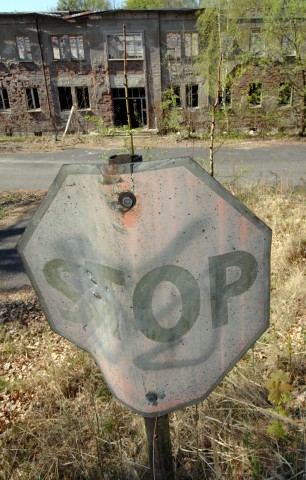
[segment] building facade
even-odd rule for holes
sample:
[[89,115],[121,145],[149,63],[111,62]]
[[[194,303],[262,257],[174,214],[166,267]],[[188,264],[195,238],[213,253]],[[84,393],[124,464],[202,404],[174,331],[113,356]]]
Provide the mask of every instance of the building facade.
[[[128,83],[132,126],[153,129],[171,128],[175,129],[204,130],[209,122],[209,112],[211,101],[204,72],[198,75],[195,62],[199,54],[199,40],[196,25],[196,9],[164,10],[130,10],[96,11],[73,14],[57,12],[45,14],[39,13],[0,14],[0,135],[32,134],[37,135],[57,133],[63,131],[73,106],[72,122],[69,131],[85,133],[92,127],[89,116],[101,119],[106,126],[120,126],[126,124],[126,107],[124,85],[124,46],[126,50]],[[267,115],[267,109],[279,108],[279,128],[294,127],[297,103],[283,81],[279,77],[275,67],[273,75],[259,82],[254,80],[254,65],[241,77],[220,105],[225,103],[230,108],[221,128],[228,128],[228,121],[235,128],[258,129]],[[269,102],[265,102],[265,89],[269,94]],[[282,85],[282,103],[279,91]],[[253,44],[257,45],[254,32]],[[124,42],[124,27],[127,36]]]

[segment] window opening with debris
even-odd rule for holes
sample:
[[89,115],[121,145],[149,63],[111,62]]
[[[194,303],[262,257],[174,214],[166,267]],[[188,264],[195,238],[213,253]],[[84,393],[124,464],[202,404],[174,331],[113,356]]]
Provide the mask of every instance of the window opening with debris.
[[[146,107],[145,88],[129,88],[128,91],[130,112],[131,114],[131,124],[132,128],[136,128],[143,127],[147,125],[147,116]],[[126,107],[125,90],[124,88],[116,88],[112,90],[113,99],[114,117],[114,122],[115,126],[120,126],[127,125],[128,123]]]
[[3,110],[10,109],[9,99],[8,97],[8,93],[6,88],[1,88],[0,91],[0,110]]
[[38,89],[36,88],[26,88],[26,95],[27,105],[29,110],[33,110],[40,109],[40,103],[38,93]]
[[61,110],[69,110],[71,109],[73,104],[72,97],[71,87],[58,87],[58,91],[60,107]]
[[[143,59],[143,46],[142,35],[139,33],[126,33],[126,55],[128,60],[135,59]],[[124,57],[124,36],[121,34],[115,34],[111,35],[108,35],[107,39],[108,43],[108,57],[110,60],[123,59]]]
[[17,36],[16,38],[16,42],[18,53],[19,60],[26,61],[32,61],[32,54],[30,40],[28,36]]
[[88,87],[87,86],[83,86],[81,87],[77,87],[75,88],[77,103],[79,109],[90,109],[90,103]]

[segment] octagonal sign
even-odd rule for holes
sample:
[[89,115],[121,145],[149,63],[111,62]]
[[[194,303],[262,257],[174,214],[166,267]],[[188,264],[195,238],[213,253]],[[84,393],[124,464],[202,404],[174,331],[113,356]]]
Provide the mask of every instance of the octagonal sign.
[[269,281],[271,230],[189,157],[180,159],[121,165],[64,165],[19,243],[17,248],[53,330],[92,354],[113,394],[133,410],[145,416],[159,416],[205,398],[269,325]]

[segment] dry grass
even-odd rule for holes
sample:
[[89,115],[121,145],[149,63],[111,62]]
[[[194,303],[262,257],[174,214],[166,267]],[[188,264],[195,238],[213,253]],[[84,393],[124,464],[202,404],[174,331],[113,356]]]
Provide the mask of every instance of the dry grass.
[[[173,453],[176,479],[242,479],[291,479],[301,480],[305,478],[305,409],[306,405],[305,320],[305,270],[306,264],[305,191],[280,186],[272,187],[259,186],[236,190],[236,195],[273,229],[271,313],[271,327],[205,402],[173,413],[170,418]],[[52,332],[47,324],[32,290],[28,288],[2,297],[1,311],[11,305],[13,312],[0,327],[1,346],[0,423],[2,429],[0,451],[2,467],[0,477],[4,480],[33,480],[38,479],[59,480],[85,480],[149,479],[145,435],[142,418],[131,412],[113,400],[93,360],[86,354]],[[270,375],[280,370],[288,375],[288,395],[282,397],[279,403],[270,401],[267,381]],[[281,425],[282,430],[268,429],[272,425]]]

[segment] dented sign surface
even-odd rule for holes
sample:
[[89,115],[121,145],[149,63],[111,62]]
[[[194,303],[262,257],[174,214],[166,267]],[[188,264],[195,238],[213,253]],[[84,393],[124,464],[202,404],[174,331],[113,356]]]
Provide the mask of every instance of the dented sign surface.
[[61,170],[18,245],[18,250],[52,328],[57,332],[93,355],[114,395],[133,410],[145,416],[158,416],[205,398],[268,326],[271,230],[189,157],[181,159],[122,165],[65,165]]

